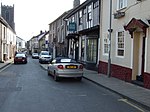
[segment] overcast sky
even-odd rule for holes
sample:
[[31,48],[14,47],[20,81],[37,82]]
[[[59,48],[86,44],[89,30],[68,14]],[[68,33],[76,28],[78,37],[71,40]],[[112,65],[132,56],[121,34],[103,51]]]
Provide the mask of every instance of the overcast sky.
[[[2,4],[5,5],[9,5],[13,6],[14,3],[15,8],[15,12],[14,16],[15,22],[15,28],[17,35],[18,36],[27,41],[28,40],[34,36],[38,35],[40,32],[40,30],[44,30],[42,31],[48,30],[48,24],[55,20],[58,17],[66,11],[71,9],[72,7],[73,9],[73,0],[1,0]],[[80,0],[81,4],[82,3],[86,0]]]

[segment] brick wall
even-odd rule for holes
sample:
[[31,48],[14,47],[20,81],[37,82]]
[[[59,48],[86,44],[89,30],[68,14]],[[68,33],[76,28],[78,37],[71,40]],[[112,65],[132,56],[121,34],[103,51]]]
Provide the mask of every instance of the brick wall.
[[[125,81],[130,82],[131,82],[132,70],[132,69],[121,66],[115,65],[116,64],[111,64],[111,76]],[[108,64],[105,62],[100,61],[99,64],[98,69],[98,73],[107,74],[107,68]]]
[[144,73],[144,87],[150,89],[150,73]]

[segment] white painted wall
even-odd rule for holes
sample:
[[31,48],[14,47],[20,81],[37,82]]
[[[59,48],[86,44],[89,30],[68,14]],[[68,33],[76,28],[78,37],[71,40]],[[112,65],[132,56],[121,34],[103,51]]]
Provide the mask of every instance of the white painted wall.
[[[133,50],[132,52],[133,45],[133,41],[131,37],[128,32],[129,31],[125,31],[125,56],[121,58],[116,56],[116,32],[120,30],[124,30],[124,28],[123,26],[128,24],[132,18],[140,19],[146,23],[148,25],[147,19],[150,19],[150,10],[149,3],[150,5],[150,0],[142,0],[142,2],[137,2],[137,0],[127,0],[127,7],[118,11],[125,12],[125,17],[123,17],[119,19],[114,19],[114,16],[112,15],[112,25],[113,33],[112,31],[111,53],[112,63],[130,68],[132,67],[132,62]],[[109,0],[103,0],[102,3],[101,15],[102,19],[101,23],[102,28],[101,29],[101,43],[100,48],[101,46],[100,55],[100,60],[106,62],[108,61],[108,56],[104,55],[103,52],[103,38],[106,32],[108,31],[109,27]],[[146,45],[145,66],[145,72],[146,72],[150,73],[150,44],[147,43],[150,43],[150,28],[148,28],[147,39],[146,38],[147,47]],[[117,9],[117,0],[113,0],[113,9],[112,13],[116,13]]]

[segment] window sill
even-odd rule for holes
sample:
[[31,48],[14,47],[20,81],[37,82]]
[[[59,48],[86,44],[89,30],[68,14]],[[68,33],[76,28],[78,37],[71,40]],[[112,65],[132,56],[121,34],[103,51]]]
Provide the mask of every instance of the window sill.
[[124,8],[117,9],[116,12],[120,12],[126,9],[128,7],[122,7]]

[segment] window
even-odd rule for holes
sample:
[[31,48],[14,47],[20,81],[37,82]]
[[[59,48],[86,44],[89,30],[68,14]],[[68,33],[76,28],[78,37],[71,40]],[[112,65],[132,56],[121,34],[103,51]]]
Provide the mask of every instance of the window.
[[105,33],[104,38],[104,54],[107,54],[108,56],[109,46],[109,34],[107,33]]
[[10,16],[9,18],[9,13],[10,12],[6,11],[6,20],[8,20],[9,22]]
[[117,7],[118,5],[117,9],[119,10],[124,8],[127,7],[127,0],[118,0],[118,3]]
[[19,46],[21,46],[21,42],[19,42]]
[[6,39],[6,29],[7,28],[3,27],[3,31],[4,39]]
[[74,16],[71,18],[71,22],[75,22],[75,17]]
[[79,24],[80,26],[83,22],[83,21],[82,18],[83,20],[82,15],[82,9],[79,13]]
[[87,17],[88,21],[92,20],[92,16],[91,12],[92,10],[92,6],[90,4],[88,7],[88,19]]
[[117,56],[124,56],[124,31],[121,31],[117,33]]
[[87,61],[96,63],[97,59],[96,61],[97,51],[97,39],[95,38],[89,38],[87,41]]
[[84,8],[83,11],[83,15],[87,14],[86,13],[86,8]]
[[97,1],[93,3],[93,7],[94,9],[98,7],[99,5],[99,1]]
[[91,28],[92,26],[92,5],[90,5],[88,6],[87,17],[87,28]]
[[85,40],[82,36],[81,45],[81,56],[82,60],[84,60],[84,56],[85,48]]

